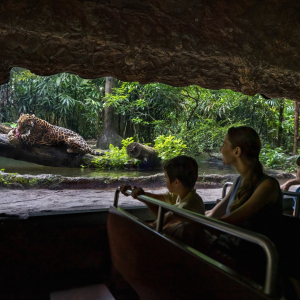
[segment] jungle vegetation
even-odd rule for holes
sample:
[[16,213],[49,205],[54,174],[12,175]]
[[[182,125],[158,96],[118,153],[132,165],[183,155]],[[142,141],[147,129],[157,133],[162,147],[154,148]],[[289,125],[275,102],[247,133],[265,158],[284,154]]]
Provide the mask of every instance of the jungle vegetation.
[[[15,123],[20,113],[31,113],[53,124],[71,129],[80,134],[86,139],[98,139],[103,129],[103,115],[108,107],[113,107],[114,111],[110,116],[114,129],[124,140],[131,138],[135,141],[161,147],[165,143],[168,148],[175,140],[186,154],[194,156],[204,153],[212,154],[218,151],[224,137],[229,127],[233,126],[246,125],[253,127],[259,134],[263,143],[263,147],[261,157],[266,166],[288,170],[294,170],[294,164],[295,158],[298,154],[298,118],[299,109],[298,104],[291,100],[283,99],[269,99],[263,95],[248,96],[229,90],[208,90],[198,86],[174,87],[159,83],[152,83],[144,85],[134,82],[122,82],[115,79],[112,93],[105,93],[105,86],[106,78],[92,79],[84,79],[72,74],[64,73],[51,76],[38,76],[25,69],[15,67],[11,72],[10,82],[0,87],[0,122],[11,124]],[[174,149],[174,153],[178,153],[178,149]],[[168,157],[173,155],[169,152]]]

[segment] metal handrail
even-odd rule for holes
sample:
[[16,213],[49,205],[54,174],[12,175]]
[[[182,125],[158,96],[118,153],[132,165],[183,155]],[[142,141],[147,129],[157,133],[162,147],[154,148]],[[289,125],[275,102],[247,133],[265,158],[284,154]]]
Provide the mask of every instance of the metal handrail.
[[222,194],[222,200],[226,195],[228,186],[232,186],[233,184],[233,182],[227,182],[223,185]]
[[282,189],[282,194],[287,196],[291,196],[296,197],[295,212],[295,217],[300,218],[300,214],[299,216],[300,210],[299,212],[300,208],[300,194],[299,192],[283,191]]
[[[263,290],[265,294],[270,295],[274,294],[276,278],[277,277],[278,255],[276,248],[270,239],[267,238],[267,237],[233,225],[192,212],[177,207],[141,194],[138,198],[144,202],[150,203],[159,206],[156,230],[160,233],[162,232],[164,211],[166,210],[171,211],[179,215],[198,223],[206,225],[212,228],[214,228],[243,239],[258,245],[262,247],[266,254],[267,260],[266,272],[264,288]],[[118,201],[120,190],[118,187],[115,193],[114,203],[113,206],[117,208],[118,206]],[[126,193],[131,196],[131,191],[127,189]]]

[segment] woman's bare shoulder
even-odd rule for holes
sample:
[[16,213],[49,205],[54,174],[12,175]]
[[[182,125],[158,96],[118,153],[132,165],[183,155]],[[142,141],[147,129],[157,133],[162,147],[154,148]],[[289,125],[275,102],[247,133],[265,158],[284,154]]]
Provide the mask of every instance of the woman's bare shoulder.
[[275,178],[271,176],[266,175],[265,179],[260,183],[262,184],[266,187],[271,187],[275,188],[273,187],[279,188],[279,183],[276,178]]

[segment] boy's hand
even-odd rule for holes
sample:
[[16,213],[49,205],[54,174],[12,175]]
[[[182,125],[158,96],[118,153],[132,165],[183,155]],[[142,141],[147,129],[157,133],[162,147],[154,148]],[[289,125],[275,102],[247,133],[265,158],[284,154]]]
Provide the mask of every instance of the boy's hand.
[[139,187],[139,188],[135,186],[134,185],[134,190],[133,188],[131,196],[135,199],[140,195],[145,195],[145,193],[143,189]]
[[131,186],[129,185],[124,185],[120,187],[120,190],[123,195],[128,196],[130,196],[125,192],[128,190],[132,190]]

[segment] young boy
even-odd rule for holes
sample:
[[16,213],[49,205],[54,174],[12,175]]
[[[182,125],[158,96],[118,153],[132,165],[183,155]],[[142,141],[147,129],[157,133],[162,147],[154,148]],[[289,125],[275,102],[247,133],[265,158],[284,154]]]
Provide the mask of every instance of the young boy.
[[[297,167],[296,174],[296,178],[294,178],[288,181],[279,187],[283,190],[289,190],[290,187],[294,185],[300,185],[300,156],[299,156],[296,161]],[[294,208],[293,215],[295,215],[295,209],[296,201],[296,197],[294,197],[294,203],[293,210]],[[299,187],[294,191],[296,192],[300,192],[300,187]]]
[[[120,189],[124,195],[128,196],[125,192],[128,190],[132,190],[131,196],[136,199],[140,195],[145,195],[172,205],[201,214],[205,214],[204,204],[202,199],[196,192],[194,186],[198,177],[198,164],[192,157],[184,156],[178,156],[166,162],[164,166],[164,172],[166,180],[166,185],[168,192],[161,194],[155,194],[146,192],[141,188],[134,187],[133,191],[130,185],[121,186]],[[179,223],[184,219],[179,216],[174,214],[171,211],[164,214],[164,229],[171,225]],[[157,215],[158,213],[158,206],[145,202],[149,209]]]

